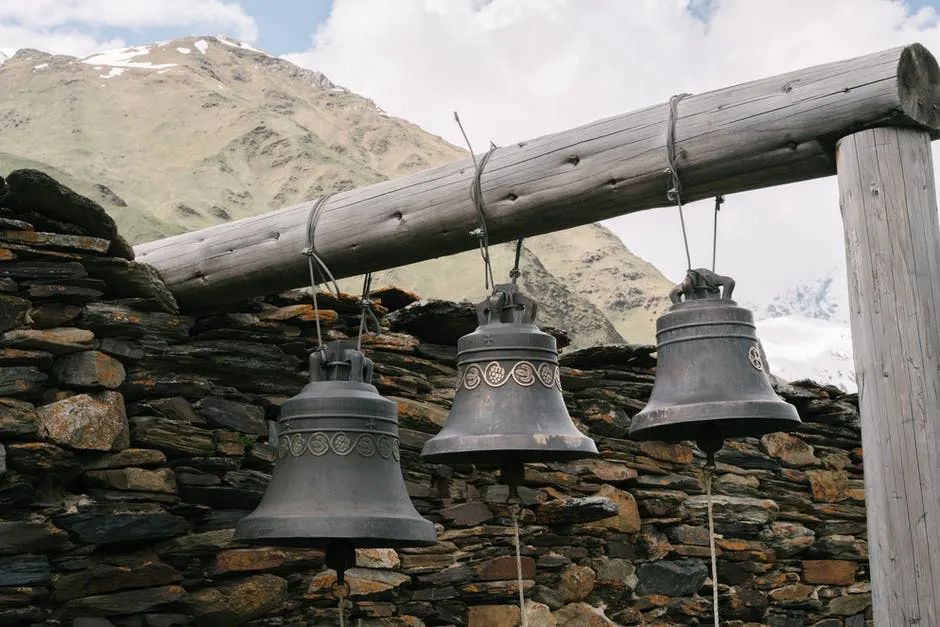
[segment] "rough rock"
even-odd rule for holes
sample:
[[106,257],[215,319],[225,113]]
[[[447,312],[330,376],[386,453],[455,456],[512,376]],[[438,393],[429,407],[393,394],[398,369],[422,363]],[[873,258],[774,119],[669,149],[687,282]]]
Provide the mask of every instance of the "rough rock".
[[57,359],[51,371],[55,378],[61,385],[80,388],[99,387],[110,389],[116,389],[124,382],[125,372],[123,365],[115,359],[99,351],[84,351],[64,356]]
[[87,486],[116,490],[165,493],[170,494],[177,494],[177,485],[173,471],[167,468],[152,470],[140,468],[128,467],[116,469],[87,471],[84,476]]
[[784,432],[762,435],[761,442],[768,454],[789,466],[798,467],[819,465],[819,459],[815,456],[813,447],[798,437]]
[[854,584],[857,567],[857,563],[853,561],[841,560],[804,560],[802,564],[803,568],[803,578],[806,583],[848,586]]
[[588,522],[602,520],[618,514],[617,505],[611,499],[600,496],[565,498],[550,501],[541,505],[536,514],[537,520],[542,524],[566,524]]
[[5,557],[0,557],[0,587],[9,586],[9,587],[48,583],[51,578],[51,573],[48,558],[43,555],[35,555],[25,554]]
[[86,350],[93,348],[94,335],[91,331],[69,327],[46,329],[25,329],[9,331],[4,333],[0,342],[4,346],[28,350],[35,350],[48,352],[57,355],[61,355]]
[[36,413],[40,429],[44,436],[59,444],[75,449],[104,451],[125,449],[129,446],[129,429],[122,395],[115,392],[103,392],[93,395],[81,394],[38,408]]
[[616,624],[607,617],[602,609],[596,608],[585,602],[578,602],[569,604],[558,610],[553,613],[557,627],[616,627]]
[[26,324],[30,316],[28,316],[31,306],[31,301],[13,296],[0,294],[0,332],[4,332]]
[[250,577],[234,584],[216,588],[203,589],[189,595],[187,605],[195,617],[195,624],[206,627],[225,627],[241,625],[265,615],[280,608],[287,601],[287,580],[274,575],[267,574]]
[[596,574],[591,568],[584,566],[579,566],[572,564],[561,572],[559,592],[563,601],[567,603],[574,601],[580,601],[586,599],[593,591],[596,578]]
[[618,510],[616,515],[589,523],[585,526],[593,528],[604,529],[626,533],[634,533],[639,531],[642,525],[635,498],[630,493],[612,486],[604,484],[596,494],[596,496],[608,499],[615,504]]
[[65,614],[71,616],[113,616],[123,614],[140,614],[178,603],[186,597],[186,590],[180,586],[173,585],[131,590],[91,596],[72,600],[65,603],[64,608]]
[[663,595],[674,597],[688,596],[698,592],[708,576],[708,570],[702,561],[686,559],[686,560],[650,562],[640,565],[637,571],[638,584],[636,590],[637,594],[644,595]]
[[117,504],[109,506],[98,506],[54,517],[56,525],[66,530],[82,542],[94,544],[105,544],[157,539],[175,536],[189,532],[189,525],[185,518],[165,511],[160,507],[152,504],[126,505]]
[[46,521],[14,520],[0,522],[0,555],[54,551],[63,548],[68,542],[68,534]]

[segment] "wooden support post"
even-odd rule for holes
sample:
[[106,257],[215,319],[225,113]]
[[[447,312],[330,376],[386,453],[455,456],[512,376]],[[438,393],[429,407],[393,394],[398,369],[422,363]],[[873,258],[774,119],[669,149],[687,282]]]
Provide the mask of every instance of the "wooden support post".
[[868,536],[875,623],[878,627],[940,625],[940,240],[929,132],[914,129],[876,128],[849,135],[838,142],[836,159],[846,243],[855,365],[860,394]]
[[[917,44],[810,68],[684,98],[679,104],[675,133],[683,197],[686,201],[835,174],[832,152],[835,139],[865,128],[888,125],[940,129],[940,67],[926,48]],[[667,205],[666,147],[668,103],[496,149],[481,176],[491,242],[495,243],[563,229],[639,210]],[[317,227],[315,247],[338,277],[352,276],[472,249],[479,244],[470,234],[479,224],[469,195],[475,168],[469,160],[338,194],[326,201]],[[184,309],[210,308],[303,285],[308,281],[307,264],[300,252],[306,245],[306,223],[312,202],[137,246],[138,259],[157,268]]]

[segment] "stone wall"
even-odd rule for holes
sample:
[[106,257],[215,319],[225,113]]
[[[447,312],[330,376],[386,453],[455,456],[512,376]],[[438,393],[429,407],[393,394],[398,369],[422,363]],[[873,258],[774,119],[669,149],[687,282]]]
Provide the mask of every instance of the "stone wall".
[[[128,259],[133,255],[100,209],[35,172],[16,172],[0,190],[0,286],[0,625],[148,626],[195,625],[336,625],[337,618],[321,551],[292,548],[251,548],[232,540],[233,524],[260,501],[275,458],[265,423],[305,381],[306,352],[313,346],[315,310],[300,291],[246,303],[235,311],[195,317],[180,314],[172,297],[151,270]],[[562,381],[570,411],[597,442],[603,456],[575,463],[530,465],[523,491],[523,564],[530,626],[710,624],[711,587],[700,454],[690,446],[632,442],[626,436],[631,418],[651,392],[654,363],[649,347],[619,346],[583,350],[563,355]],[[799,433],[730,442],[719,454],[715,512],[723,625],[860,627],[870,613],[860,441],[856,397],[806,382],[779,385],[778,392],[798,406],[805,424]],[[354,625],[436,625],[507,626],[519,623],[507,490],[489,473],[420,463],[419,449],[443,425],[453,393],[456,338],[475,326],[471,308],[447,303],[421,303],[399,290],[382,290],[374,303],[390,331],[365,338],[366,351],[376,362],[376,386],[400,406],[402,468],[417,510],[438,524],[439,543],[429,549],[360,551],[351,577]],[[324,298],[320,318],[331,339],[353,333],[358,323],[355,299]]]

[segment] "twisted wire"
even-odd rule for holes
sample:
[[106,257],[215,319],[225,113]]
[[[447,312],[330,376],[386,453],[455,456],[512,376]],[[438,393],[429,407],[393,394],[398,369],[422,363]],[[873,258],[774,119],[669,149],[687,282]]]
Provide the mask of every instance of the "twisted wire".
[[317,278],[317,267],[324,278],[328,290],[331,283],[338,299],[340,292],[336,280],[327,265],[316,252],[314,244],[316,227],[321,213],[326,202],[333,194],[328,194],[317,199],[312,206],[307,218],[306,233],[307,237],[306,241],[307,245],[302,252],[307,258],[314,310],[318,349],[323,349],[323,344],[321,326],[317,295],[317,287],[320,283]]
[[517,285],[517,281],[521,274],[519,267],[520,267],[520,261],[523,242],[523,238],[520,238],[516,243],[514,263],[512,270],[510,272],[510,277],[513,285]]
[[470,191],[471,200],[477,212],[478,218],[478,228],[470,233],[476,235],[479,241],[480,253],[484,263],[484,276],[485,288],[487,292],[495,283],[489,250],[489,236],[486,221],[485,202],[482,190],[482,175],[486,164],[496,149],[496,145],[491,142],[489,150],[484,154],[482,158],[478,161],[456,110],[453,115],[470,153],[475,169],[474,176]]
[[357,350],[361,350],[362,336],[368,329],[367,320],[371,319],[375,326],[377,335],[381,333],[381,324],[371,307],[371,302],[368,297],[371,293],[372,277],[371,271],[364,276],[362,294],[360,300],[361,308],[360,323],[357,338]]
[[687,232],[681,195],[682,191],[681,181],[679,175],[675,136],[676,124],[678,116],[678,102],[690,94],[683,93],[674,95],[670,98],[668,110],[666,146],[667,168],[665,172],[669,177],[666,194],[668,199],[676,204],[679,213],[688,270],[692,268]]

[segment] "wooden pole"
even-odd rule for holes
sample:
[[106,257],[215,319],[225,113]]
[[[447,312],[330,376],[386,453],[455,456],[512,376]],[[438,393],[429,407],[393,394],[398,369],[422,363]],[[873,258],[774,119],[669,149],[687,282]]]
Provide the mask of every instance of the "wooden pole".
[[847,136],[837,143],[837,167],[846,243],[855,365],[859,388],[865,468],[865,486],[871,577],[873,587],[875,623],[878,627],[940,625],[940,238],[929,133],[920,130],[878,127]]
[[[676,130],[678,165],[685,201],[834,174],[832,151],[836,139],[866,127],[904,125],[934,130],[940,127],[940,71],[935,58],[923,47],[917,44],[832,63],[685,98],[679,103]],[[659,105],[595,122],[575,129],[499,148],[486,165],[482,178],[491,241],[495,243],[581,225],[625,213],[667,205],[665,168],[667,105]],[[469,233],[477,227],[477,214],[469,197],[474,168],[470,160],[335,195],[325,204],[316,232],[315,247],[339,278],[473,249],[478,241]],[[306,284],[306,262],[299,253],[305,246],[305,226],[311,202],[290,208],[138,246],[138,258],[157,268],[185,309],[209,308]]]

